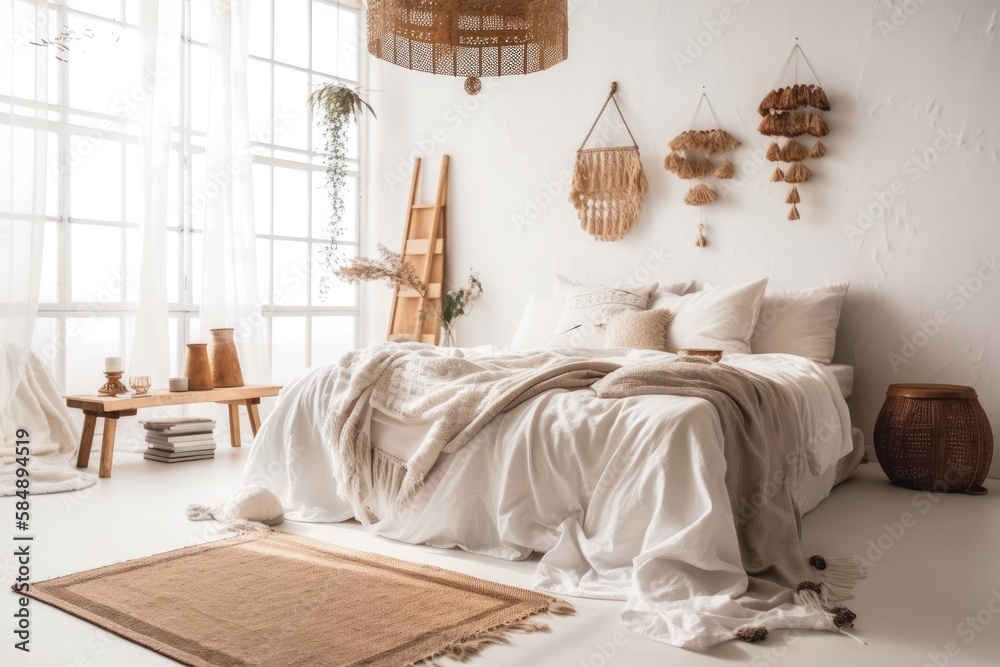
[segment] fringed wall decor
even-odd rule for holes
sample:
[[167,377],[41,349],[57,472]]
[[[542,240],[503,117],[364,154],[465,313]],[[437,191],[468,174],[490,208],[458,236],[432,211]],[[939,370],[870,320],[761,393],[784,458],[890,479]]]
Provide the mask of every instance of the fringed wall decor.
[[[774,87],[761,102],[758,110],[762,118],[758,129],[760,133],[773,138],[765,157],[776,165],[770,182],[784,182],[790,184],[785,203],[792,205],[787,218],[792,221],[800,219],[797,205],[801,202],[797,185],[809,181],[812,171],[802,163],[809,158],[822,158],[827,152],[820,138],[829,134],[827,125],[820,113],[831,109],[830,103],[815,73],[798,44],[796,44],[780,73]],[[800,84],[798,80],[800,59],[814,83]],[[790,85],[779,87],[786,79],[789,68],[794,63],[794,82]],[[810,135],[817,140],[807,149],[797,138]],[[778,136],[787,138],[783,145],[779,144]],[[789,163],[783,170],[779,163]]]
[[[600,241],[619,241],[633,227],[638,216],[642,201],[648,189],[648,182],[643,171],[638,147],[616,100],[617,83],[612,83],[611,92],[577,152],[570,195],[570,200],[577,212],[582,229]],[[632,141],[632,146],[589,148],[585,147],[605,110],[612,101]]]
[[[685,204],[693,206],[702,206],[713,203],[719,195],[703,181],[711,176],[720,179],[731,179],[735,173],[732,163],[723,157],[723,161],[717,165],[711,161],[711,156],[720,155],[731,152],[740,146],[741,142],[725,131],[719,128],[720,124],[707,95],[703,93],[696,108],[691,124],[693,127],[704,102],[712,118],[711,130],[688,130],[675,137],[669,144],[671,151],[664,160],[664,168],[685,180],[697,179],[701,182],[689,189],[684,198]],[[704,234],[705,224],[705,210],[701,208],[701,220],[698,226],[697,247],[704,247],[708,244]]]

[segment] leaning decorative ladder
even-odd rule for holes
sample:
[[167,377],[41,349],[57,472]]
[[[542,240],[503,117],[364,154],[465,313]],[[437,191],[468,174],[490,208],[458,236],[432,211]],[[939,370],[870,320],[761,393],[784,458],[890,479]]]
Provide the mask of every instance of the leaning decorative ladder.
[[426,287],[423,295],[410,288],[396,288],[393,295],[387,336],[387,340],[399,342],[418,342],[438,344],[440,330],[439,317],[421,315],[430,311],[440,313],[444,282],[445,264],[446,206],[448,183],[449,156],[445,154],[442,158],[436,201],[430,204],[417,204],[417,199],[422,160],[415,158],[410,195],[406,229],[404,234],[401,255],[412,263]]

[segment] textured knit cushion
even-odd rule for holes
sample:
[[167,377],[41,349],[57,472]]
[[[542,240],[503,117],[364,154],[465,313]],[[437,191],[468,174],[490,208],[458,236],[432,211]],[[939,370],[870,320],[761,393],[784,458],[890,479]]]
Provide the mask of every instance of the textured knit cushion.
[[580,285],[569,287],[565,296],[562,314],[549,345],[563,347],[604,347],[604,326],[611,316],[624,311],[642,311],[648,308],[650,300],[658,285],[658,283],[637,287],[609,287]]
[[623,312],[612,317],[608,321],[605,328],[605,347],[648,349],[662,351],[666,351],[667,332],[672,316],[669,311],[661,309],[656,309],[647,311],[633,312]]

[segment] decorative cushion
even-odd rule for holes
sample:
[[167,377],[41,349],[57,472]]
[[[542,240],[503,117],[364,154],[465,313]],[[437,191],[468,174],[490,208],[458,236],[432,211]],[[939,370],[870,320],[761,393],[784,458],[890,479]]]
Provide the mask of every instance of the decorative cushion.
[[755,327],[767,282],[767,278],[738,285],[720,285],[682,296],[660,293],[655,296],[650,308],[670,310],[673,317],[667,332],[667,351],[672,352],[684,348],[719,349],[728,354],[751,352],[750,339]]
[[654,283],[649,285],[634,287],[570,286],[567,290],[562,313],[553,336],[549,342],[549,346],[570,347],[604,347],[604,325],[609,317],[623,311],[642,311],[648,308],[650,300],[658,285]]
[[510,346],[514,350],[537,348],[546,346],[558,324],[563,308],[564,298],[550,297],[543,297],[533,294],[529,294],[527,303],[523,314]]
[[848,287],[847,282],[795,291],[775,291],[765,293],[758,320],[751,339],[751,346],[754,353],[784,353],[798,355],[822,364],[831,364],[835,351],[837,330],[844,300]]
[[667,332],[672,316],[669,311],[661,309],[654,309],[640,312],[626,311],[613,316],[608,321],[605,328],[605,347],[647,349],[662,351],[666,351]]

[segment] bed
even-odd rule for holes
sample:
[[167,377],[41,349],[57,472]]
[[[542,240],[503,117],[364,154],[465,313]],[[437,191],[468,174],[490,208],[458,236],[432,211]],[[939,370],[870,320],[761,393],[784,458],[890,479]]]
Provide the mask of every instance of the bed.
[[[743,567],[725,482],[725,442],[718,412],[704,399],[667,395],[647,395],[613,399],[599,398],[590,390],[549,389],[488,421],[460,450],[440,454],[416,495],[404,508],[374,491],[366,500],[372,516],[363,517],[336,481],[341,463],[325,431],[332,404],[347,391],[352,377],[339,365],[310,370],[285,387],[277,404],[257,435],[243,479],[245,484],[266,486],[280,497],[290,520],[332,523],[359,518],[377,535],[409,543],[461,549],[496,558],[516,560],[541,552],[535,587],[554,593],[625,601],[622,622],[637,634],[678,646],[700,649],[733,638],[735,629],[745,626],[835,629],[827,617],[804,605],[784,604],[762,611],[740,601],[748,590],[748,576]],[[852,430],[845,400],[854,378],[849,366],[821,364],[790,354],[728,354],[721,363],[768,378],[789,392],[797,427],[793,497],[801,515],[811,510],[854,470],[864,453],[860,435]],[[380,449],[405,462],[412,444],[427,437],[429,423],[406,423],[376,409],[369,410],[368,436]],[[561,350],[565,355],[623,366],[676,359],[674,354],[644,350],[578,348]],[[513,352],[477,347],[468,351],[441,351],[434,354],[502,356]]]

